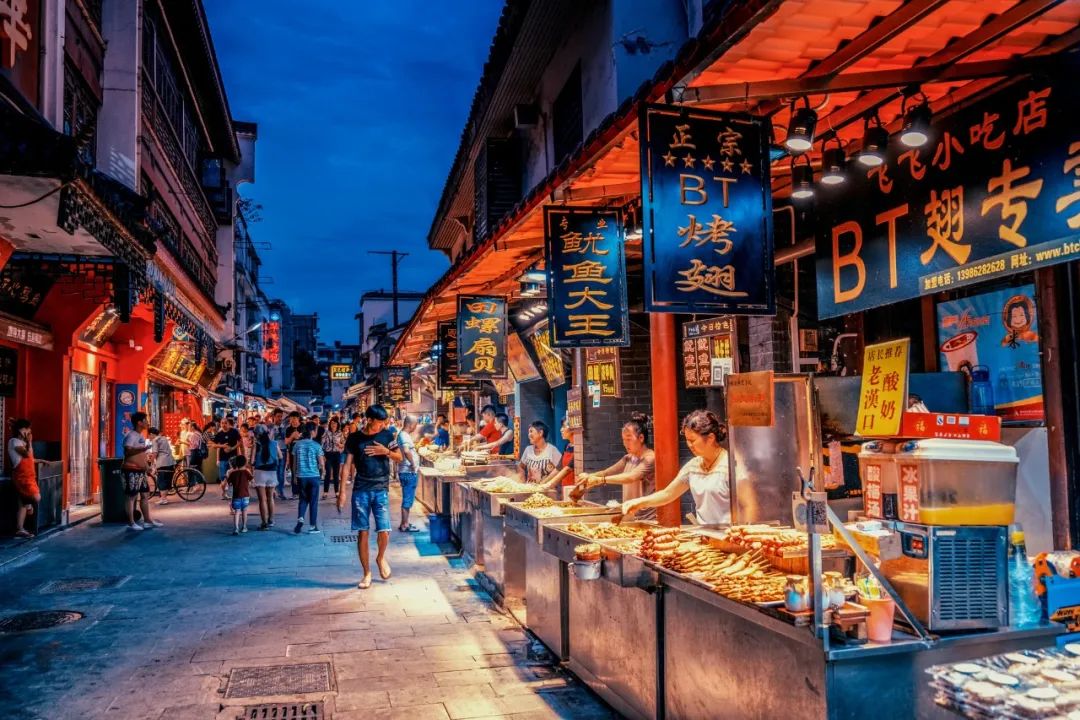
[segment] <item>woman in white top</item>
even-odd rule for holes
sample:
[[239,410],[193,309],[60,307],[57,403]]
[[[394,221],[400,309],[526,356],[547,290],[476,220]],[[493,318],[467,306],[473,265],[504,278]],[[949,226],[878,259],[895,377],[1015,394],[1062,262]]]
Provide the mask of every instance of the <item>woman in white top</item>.
[[545,490],[555,485],[561,478],[558,472],[558,467],[561,460],[561,454],[556,447],[548,442],[549,430],[546,424],[541,421],[535,421],[529,426],[528,437],[530,444],[523,452],[520,459],[520,469],[524,482],[539,485],[538,490]]
[[706,410],[696,410],[686,417],[682,426],[682,432],[688,447],[695,457],[685,464],[668,486],[654,493],[624,502],[622,506],[623,516],[632,516],[642,508],[660,507],[676,500],[689,489],[695,502],[697,523],[706,525],[729,524],[731,519],[729,475],[727,452],[721,445],[727,438],[727,428],[714,413]]

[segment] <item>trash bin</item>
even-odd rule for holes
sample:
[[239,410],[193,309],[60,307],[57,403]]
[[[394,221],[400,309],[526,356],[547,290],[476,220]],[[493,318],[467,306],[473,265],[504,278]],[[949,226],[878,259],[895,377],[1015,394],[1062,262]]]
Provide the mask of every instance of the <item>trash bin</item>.
[[430,539],[431,542],[436,544],[449,543],[451,539],[450,530],[450,519],[449,515],[435,514],[429,514],[428,516]]
[[116,458],[102,458],[98,460],[100,470],[102,499],[101,506],[102,523],[127,523],[123,479],[121,470],[123,459],[118,457]]

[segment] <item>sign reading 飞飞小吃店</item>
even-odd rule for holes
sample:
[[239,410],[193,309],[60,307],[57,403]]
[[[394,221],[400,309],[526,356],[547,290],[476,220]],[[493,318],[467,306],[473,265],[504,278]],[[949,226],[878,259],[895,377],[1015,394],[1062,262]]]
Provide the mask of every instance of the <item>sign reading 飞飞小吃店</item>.
[[458,360],[459,346],[457,325],[455,321],[438,322],[437,333],[439,347],[437,369],[438,390],[473,390],[478,389],[478,384],[473,378],[462,376],[458,373]]
[[650,105],[644,108],[641,120],[642,185],[646,310],[656,312],[771,315],[775,312],[772,207],[769,160],[770,121],[745,114],[708,112],[680,107]]
[[507,359],[506,342],[507,330],[506,301],[504,297],[494,296],[459,296],[457,321],[458,353],[457,371],[462,376],[480,379],[507,378]]
[[816,195],[818,312],[821,318],[834,317],[1080,258],[1080,136],[1075,131],[1080,99],[1067,81],[1043,80],[1020,82],[933,125],[929,142],[921,148],[909,148],[894,139],[882,165],[868,169],[856,162],[849,164],[848,181],[832,188],[819,187]]
[[560,206],[544,208],[545,224],[545,257],[548,280],[548,314],[552,347],[628,346],[630,341],[626,286],[624,230],[621,212],[617,210]]

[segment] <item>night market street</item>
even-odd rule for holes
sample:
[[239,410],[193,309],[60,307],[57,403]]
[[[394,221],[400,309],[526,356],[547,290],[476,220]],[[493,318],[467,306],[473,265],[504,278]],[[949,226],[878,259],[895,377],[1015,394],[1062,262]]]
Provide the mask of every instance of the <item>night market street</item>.
[[[339,516],[331,500],[322,501],[322,535],[292,534],[296,503],[282,503],[276,527],[267,532],[252,531],[233,537],[227,507],[212,486],[202,501],[155,508],[165,527],[139,532],[93,520],[35,543],[0,550],[0,601],[8,613],[50,609],[79,611],[85,619],[53,629],[0,635],[0,700],[5,718],[117,718],[127,720],[235,720],[247,706],[324,701],[325,717],[342,720],[481,718],[603,718],[610,714],[583,686],[544,662],[528,659],[540,649],[514,621],[498,612],[465,569],[429,542],[427,533],[394,533],[388,555],[394,575],[364,591],[356,589],[359,571],[354,542],[334,543],[334,537],[348,533],[347,515]],[[329,663],[329,690],[295,695],[225,697],[244,692],[236,680],[229,690],[230,673],[234,668]],[[120,579],[116,589],[51,593],[45,583],[76,578]]]

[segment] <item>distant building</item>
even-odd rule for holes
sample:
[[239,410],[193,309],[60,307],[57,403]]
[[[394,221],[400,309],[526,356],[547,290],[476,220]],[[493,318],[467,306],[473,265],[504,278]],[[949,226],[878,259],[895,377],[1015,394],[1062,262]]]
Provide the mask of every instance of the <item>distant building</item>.
[[398,325],[394,326],[394,294],[380,289],[364,293],[361,297],[360,325],[361,329],[361,345],[364,356],[365,370],[370,371],[380,367],[385,363],[393,346],[393,341],[386,345],[386,339],[389,334],[396,340],[401,331],[413,316],[424,296],[422,292],[400,291],[396,295],[397,305]]
[[328,381],[328,401],[331,406],[339,405],[343,402],[345,391],[363,375],[363,364],[361,348],[360,344],[345,344],[340,341],[334,341],[333,345],[320,344],[316,354],[316,358],[321,372]]

